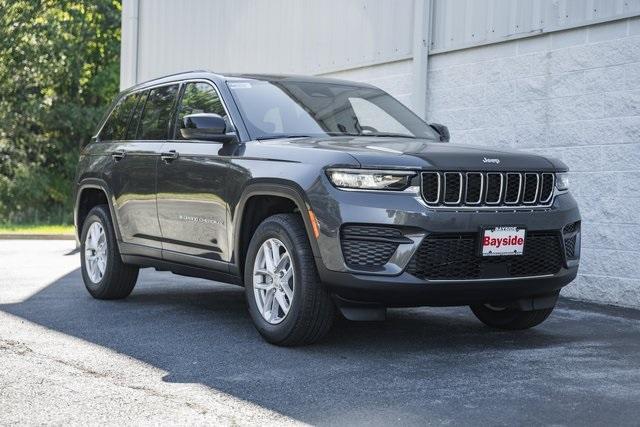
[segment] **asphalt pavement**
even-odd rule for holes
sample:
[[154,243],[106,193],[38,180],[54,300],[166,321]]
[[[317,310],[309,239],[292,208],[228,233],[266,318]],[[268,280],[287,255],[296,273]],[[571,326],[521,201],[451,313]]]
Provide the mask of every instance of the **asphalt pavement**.
[[550,318],[534,330],[518,332],[495,331],[483,326],[466,308],[390,309],[387,322],[375,323],[338,322],[323,343],[300,348],[280,348],[264,343],[249,321],[242,288],[143,269],[133,294],[123,301],[96,301],[85,291],[79,271],[79,257],[71,241],[4,241],[0,241],[0,424],[172,423],[177,424],[273,424],[304,423],[328,425],[448,424],[461,425],[638,425],[640,418],[640,311],[562,300]]

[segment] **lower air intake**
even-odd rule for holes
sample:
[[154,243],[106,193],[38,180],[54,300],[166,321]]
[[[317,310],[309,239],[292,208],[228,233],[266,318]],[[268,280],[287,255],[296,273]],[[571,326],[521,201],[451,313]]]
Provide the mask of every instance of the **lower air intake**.
[[348,267],[355,269],[373,269],[382,267],[388,263],[400,243],[406,243],[406,239],[400,230],[390,227],[362,225],[347,225],[342,228],[341,235],[341,243],[344,260]]
[[535,276],[554,274],[561,269],[563,262],[561,239],[559,232],[528,232],[526,238],[523,256],[511,256],[483,257],[479,255],[477,233],[451,234],[432,234],[426,237],[408,265],[407,272],[423,280],[467,280]]
[[578,221],[573,223],[566,225],[563,229],[564,246],[567,259],[577,259],[579,255],[579,243],[580,221]]

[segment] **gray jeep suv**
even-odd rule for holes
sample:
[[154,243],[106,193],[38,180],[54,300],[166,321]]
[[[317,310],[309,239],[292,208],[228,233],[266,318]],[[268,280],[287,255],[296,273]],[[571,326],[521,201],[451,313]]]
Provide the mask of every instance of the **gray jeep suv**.
[[323,78],[263,75],[222,75],[201,71],[174,75],[140,84],[119,94],[90,142],[82,147],[75,184],[76,196],[75,221],[81,252],[83,280],[92,296],[102,299],[125,298],[133,289],[141,266],[245,286],[247,306],[257,329],[271,344],[294,345],[315,342],[327,333],[337,312],[352,320],[384,320],[387,307],[469,305],[476,316],[488,326],[506,329],[525,329],[543,322],[553,310],[560,289],[576,277],[580,252],[580,213],[568,189],[567,167],[558,160],[531,154],[499,151],[451,144],[446,126],[426,123],[387,93],[370,85]]

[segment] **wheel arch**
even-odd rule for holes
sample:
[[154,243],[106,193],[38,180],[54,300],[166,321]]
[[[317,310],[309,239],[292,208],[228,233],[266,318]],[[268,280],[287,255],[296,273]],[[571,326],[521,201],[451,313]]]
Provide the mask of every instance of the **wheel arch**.
[[[116,237],[119,245],[121,239],[121,235],[117,219],[113,205],[113,196],[106,182],[97,178],[88,178],[79,183],[76,197],[74,211],[74,221],[76,232],[76,238],[78,242],[80,241],[83,222],[91,208],[102,203],[94,203],[98,201],[105,201],[108,206]],[[97,192],[101,192],[105,198],[101,199],[96,197]]]
[[250,203],[251,199],[257,196],[268,196],[281,198],[289,200],[298,210],[303,220],[314,258],[320,257],[317,241],[314,234],[314,227],[312,224],[309,212],[311,211],[310,205],[305,196],[302,188],[295,182],[284,180],[279,180],[267,179],[254,181],[245,187],[235,209],[233,219],[233,250],[232,261],[230,267],[232,273],[242,276],[244,267],[244,252],[248,243],[243,240],[243,235],[248,225],[245,221],[247,217],[247,208],[251,207]]

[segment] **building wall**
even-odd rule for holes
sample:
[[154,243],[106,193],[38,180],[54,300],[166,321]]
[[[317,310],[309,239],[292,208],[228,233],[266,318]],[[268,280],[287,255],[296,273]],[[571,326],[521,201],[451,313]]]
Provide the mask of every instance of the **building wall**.
[[578,281],[565,289],[564,295],[594,301],[640,307],[640,230],[640,91],[640,18],[634,18],[523,39],[435,55],[429,58],[428,85],[428,120],[447,124],[450,128],[453,142],[500,148],[512,148],[558,157],[570,166],[572,192],[580,204],[583,220],[582,259]]

